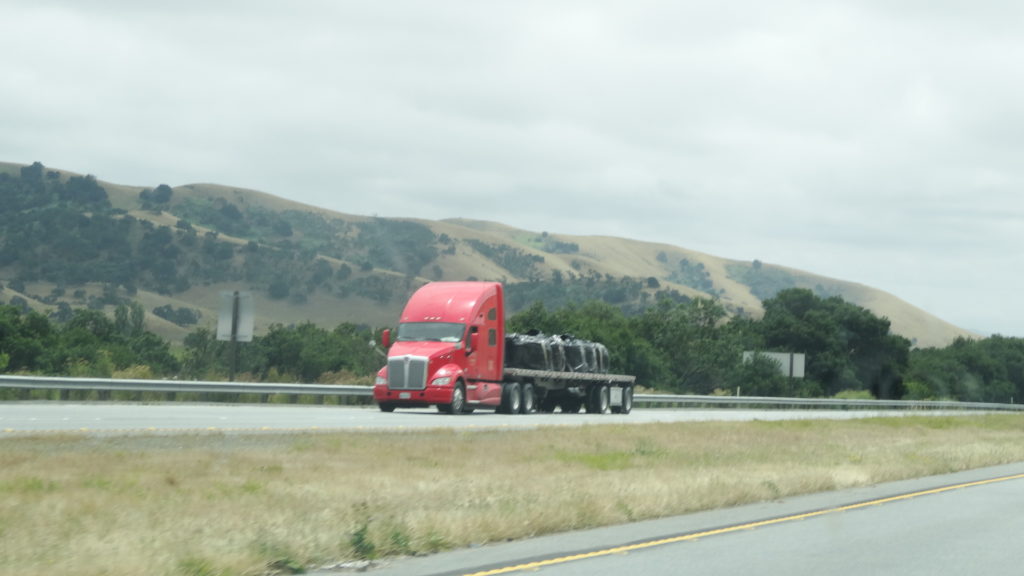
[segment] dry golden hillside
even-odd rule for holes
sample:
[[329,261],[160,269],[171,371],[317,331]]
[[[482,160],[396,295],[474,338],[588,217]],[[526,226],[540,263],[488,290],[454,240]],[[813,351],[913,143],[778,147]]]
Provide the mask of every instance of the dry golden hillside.
[[[729,260],[679,247],[604,236],[550,235],[559,240],[579,244],[579,253],[570,255],[550,255],[536,250],[531,242],[539,235],[496,223],[464,220],[448,220],[436,224],[434,229],[452,234],[453,226],[532,249],[545,256],[546,269],[566,272],[574,269],[573,262],[583,262],[589,268],[604,274],[645,278],[654,277],[663,285],[672,287],[683,293],[698,297],[707,297],[706,293],[671,279],[675,263],[685,259],[692,263],[702,264],[715,288],[720,291],[716,296],[732,313],[742,311],[756,318],[764,312],[760,300],[748,286],[730,274],[730,267],[747,266],[753,263]],[[905,336],[920,347],[945,346],[958,337],[974,338],[978,335],[944,321],[886,292],[861,284],[834,279],[784,267],[765,264],[765,267],[781,271],[792,278],[794,287],[815,288],[870,310],[877,315],[888,318],[895,333]]]
[[[214,325],[222,290],[252,290],[257,299],[257,327],[310,321],[330,328],[344,321],[379,326],[394,322],[407,295],[424,281],[474,278],[507,282],[548,282],[555,278],[631,279],[650,298],[660,290],[673,290],[689,297],[717,297],[730,313],[760,317],[762,300],[787,287],[807,288],[822,296],[837,296],[890,319],[893,331],[924,347],[947,345],[956,338],[975,336],[887,293],[858,283],[833,279],[777,265],[729,260],[675,246],[604,236],[578,236],[522,230],[495,222],[463,219],[427,220],[379,218],[334,212],[256,191],[213,184],[193,184],[174,187],[170,199],[154,205],[145,198],[157,185],[131,186],[100,181],[116,217],[144,222],[147,230],[166,227],[180,238],[192,234],[191,247],[179,246],[173,267],[178,275],[190,274],[177,290],[139,280],[129,295],[150,311],[162,306],[200,310],[204,326]],[[41,281],[29,285],[22,295],[31,307],[45,310],[57,300],[43,298],[58,289],[57,283]],[[150,327],[165,337],[180,341],[194,326],[180,327],[152,314],[146,318]],[[200,273],[206,252],[216,252],[221,243],[223,275],[215,269]],[[269,281],[292,283],[285,297],[267,297]],[[254,269],[248,258],[257,252],[277,259],[261,266],[279,266],[269,270]],[[86,297],[60,299],[79,307],[100,290],[101,280],[86,287]],[[0,163],[0,173],[16,176],[22,165]],[[0,271],[0,280],[9,281],[17,277],[16,265]],[[232,214],[230,218],[210,219],[220,212]],[[57,170],[64,179],[79,175]]]

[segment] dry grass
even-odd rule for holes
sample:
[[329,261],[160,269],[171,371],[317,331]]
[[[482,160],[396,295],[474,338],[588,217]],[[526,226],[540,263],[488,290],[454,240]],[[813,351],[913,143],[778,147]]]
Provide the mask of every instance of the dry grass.
[[317,435],[206,435],[99,438],[82,436],[10,437],[0,441],[0,575],[261,574],[270,567],[285,568],[365,556],[417,553],[692,511],[1009,462],[1024,461],[1024,419],[1008,416],[916,417],[839,421],[666,424],[545,429],[530,431],[424,431],[397,433],[337,433]]

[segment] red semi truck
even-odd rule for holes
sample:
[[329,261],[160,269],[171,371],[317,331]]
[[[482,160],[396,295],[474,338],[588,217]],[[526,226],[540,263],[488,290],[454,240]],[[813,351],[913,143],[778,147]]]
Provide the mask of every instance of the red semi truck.
[[628,413],[632,410],[635,376],[607,374],[608,354],[603,345],[564,336],[506,334],[503,288],[499,282],[431,282],[418,289],[406,304],[393,340],[390,329],[383,332],[382,344],[388,351],[387,365],[378,372],[373,390],[374,400],[382,411],[391,412],[397,408],[435,406],[442,412],[456,414],[471,412],[477,408],[488,408],[508,414],[561,411],[578,412],[584,406],[588,413]]

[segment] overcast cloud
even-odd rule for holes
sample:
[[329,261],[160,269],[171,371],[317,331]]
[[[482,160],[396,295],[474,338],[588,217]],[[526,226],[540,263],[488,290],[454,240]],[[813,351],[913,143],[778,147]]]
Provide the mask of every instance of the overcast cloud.
[[0,26],[0,160],[44,165],[95,175],[102,180],[141,186],[210,182],[254,189],[345,213],[396,217],[489,219],[538,232],[617,236],[667,243],[728,258],[776,263],[880,288],[966,329],[1024,337],[1024,308],[1018,293],[1024,277],[1024,161],[1024,5],[1018,2],[886,1],[482,1],[263,1],[7,0]]

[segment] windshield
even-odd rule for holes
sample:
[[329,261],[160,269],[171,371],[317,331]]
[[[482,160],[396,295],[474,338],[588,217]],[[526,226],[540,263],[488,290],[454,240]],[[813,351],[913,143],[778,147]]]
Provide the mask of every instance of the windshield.
[[465,328],[464,324],[454,323],[428,322],[419,322],[415,323],[403,323],[399,325],[397,337],[397,341],[435,341],[456,343],[461,341]]

